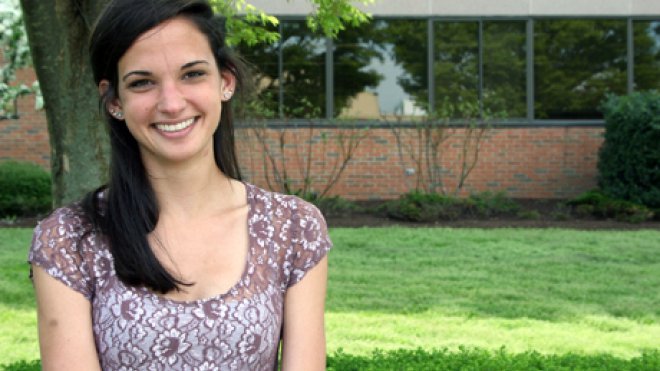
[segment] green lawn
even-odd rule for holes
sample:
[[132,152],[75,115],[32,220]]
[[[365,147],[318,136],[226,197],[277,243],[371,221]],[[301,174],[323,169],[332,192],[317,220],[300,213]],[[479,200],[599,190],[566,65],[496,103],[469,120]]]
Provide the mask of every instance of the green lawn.
[[331,251],[327,309],[328,345],[330,353],[341,347],[346,353],[367,354],[374,348],[388,349],[421,347],[425,349],[462,346],[498,349],[502,346],[513,352],[533,350],[543,353],[575,352],[585,354],[606,353],[625,358],[639,356],[643,350],[660,349],[660,231],[592,231],[508,229],[483,230],[430,228],[410,229],[400,228],[366,229],[337,229],[330,232],[336,247]]
[[[574,353],[588,355],[605,353],[624,359],[638,357],[646,350],[660,349],[660,231],[595,231],[504,229],[491,230],[428,228],[365,228],[361,229],[333,229],[330,233],[336,247],[331,251],[327,309],[327,334],[329,355],[341,348],[346,355],[367,356],[375,349],[447,349],[459,352],[459,346],[496,351],[503,346],[512,354],[531,350],[544,354]],[[0,229],[0,355],[4,364],[38,358],[34,300],[25,262],[31,231],[26,229]]]

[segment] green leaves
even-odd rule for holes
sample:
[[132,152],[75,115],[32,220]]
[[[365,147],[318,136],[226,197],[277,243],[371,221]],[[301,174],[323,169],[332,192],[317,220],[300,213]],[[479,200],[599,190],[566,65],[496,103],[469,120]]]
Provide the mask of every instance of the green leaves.
[[23,84],[15,84],[17,70],[32,65],[27,37],[23,24],[22,12],[18,0],[0,0],[0,46],[4,59],[0,68],[0,117],[15,116],[18,114],[16,106],[16,99],[20,97],[34,92],[39,93],[38,86],[29,87]]
[[[358,26],[369,21],[371,16],[354,7],[348,0],[310,0],[316,7],[316,11],[307,18],[307,24],[310,29],[314,31],[320,31],[327,37],[335,38],[339,32],[345,29],[345,23],[354,26]],[[360,0],[360,3],[367,4],[373,3],[374,0]]]
[[[221,0],[211,0],[211,4],[216,12],[226,18],[227,44],[234,45],[244,43],[250,47],[260,43],[271,44],[277,42],[280,37],[276,27],[280,24],[278,18],[267,14],[244,0],[225,1]],[[323,34],[328,37],[335,38],[340,31],[344,30],[346,24],[356,26],[368,22],[371,17],[351,4],[350,0],[309,0],[315,7],[315,11],[307,17],[307,25],[312,30]],[[371,3],[375,0],[358,0],[365,5]]]

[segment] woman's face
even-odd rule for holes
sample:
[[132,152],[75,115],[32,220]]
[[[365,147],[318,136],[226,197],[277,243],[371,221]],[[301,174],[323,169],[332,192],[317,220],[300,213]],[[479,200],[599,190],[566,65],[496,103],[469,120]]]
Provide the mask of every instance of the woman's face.
[[[138,143],[145,166],[178,162],[209,156],[213,158],[213,135],[219,122],[221,113],[221,102],[230,98],[235,86],[235,77],[229,72],[220,72],[207,39],[190,20],[179,17],[167,21],[142,34],[119,60],[117,98],[107,106],[110,112],[121,111],[127,127]],[[102,81],[99,86],[102,91],[107,87],[107,81]]]

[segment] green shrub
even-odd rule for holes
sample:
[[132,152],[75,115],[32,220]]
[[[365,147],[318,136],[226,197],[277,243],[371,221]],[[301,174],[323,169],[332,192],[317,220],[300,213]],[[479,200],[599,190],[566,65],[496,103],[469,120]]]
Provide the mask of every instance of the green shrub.
[[599,175],[598,183],[604,193],[614,198],[626,200],[652,208],[660,208],[660,92],[652,92],[636,93],[626,96],[608,96],[602,106],[605,122],[605,141],[599,153],[598,167]]
[[350,214],[350,213],[358,210],[358,206],[352,202],[346,199],[339,196],[328,196],[320,198],[316,197],[311,197],[305,199],[317,206],[322,213],[326,217],[342,217]]
[[0,217],[13,216],[33,216],[47,211],[52,207],[51,188],[51,179],[49,174],[39,166],[30,163],[26,163],[11,161],[0,162]]
[[401,195],[399,199],[390,201],[386,204],[386,215],[394,219],[408,221],[425,222],[441,219],[442,220],[453,220],[459,217],[461,213],[461,201],[457,198],[434,193],[426,193],[418,191],[413,191],[408,193]]
[[[458,352],[451,352],[446,349],[440,350],[396,350],[385,352],[378,350],[367,356],[359,356],[343,353],[341,350],[327,357],[327,371],[366,371],[399,370],[413,371],[422,370],[436,370],[493,371],[506,370],[517,371],[540,370],[561,370],[584,371],[588,370],[619,371],[643,371],[660,369],[660,352],[656,350],[644,352],[641,356],[626,360],[606,354],[594,355],[579,355],[575,354],[553,355],[544,355],[534,351],[518,354],[510,354],[503,349],[493,352],[477,349],[469,349],[461,347]],[[22,361],[7,365],[0,366],[0,370],[13,371],[36,371],[42,368],[39,360],[29,361]]]
[[503,349],[492,352],[486,350],[459,348],[458,352],[451,352],[446,349],[426,351],[421,349],[414,350],[374,351],[370,356],[358,356],[346,354],[340,351],[328,357],[327,364],[327,369],[336,371],[425,370],[472,370],[476,371],[503,370],[521,371],[536,370],[614,370],[631,371],[658,370],[660,366],[660,354],[657,350],[644,353],[639,357],[627,360],[618,358],[607,354],[595,355],[579,355],[575,354],[553,355],[545,355],[532,351],[519,354],[510,354]]
[[654,217],[654,213],[648,207],[628,201],[620,199],[616,199],[608,196],[599,190],[592,190],[582,194],[574,199],[566,203],[573,208],[578,216],[583,217],[591,216],[599,218],[613,218],[617,220],[636,223],[648,220]]
[[490,217],[498,215],[515,215],[520,210],[520,206],[503,192],[491,192],[488,191],[470,195],[463,203],[466,210],[473,215],[480,217]]

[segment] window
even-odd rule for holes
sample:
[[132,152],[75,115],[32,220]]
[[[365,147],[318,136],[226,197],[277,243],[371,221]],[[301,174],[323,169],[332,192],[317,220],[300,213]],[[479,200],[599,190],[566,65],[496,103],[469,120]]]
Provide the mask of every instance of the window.
[[458,112],[461,107],[466,107],[462,110],[478,110],[479,104],[479,67],[478,22],[449,22],[441,21],[434,24],[434,62],[433,71],[435,87],[435,99],[434,106],[439,115],[453,117],[463,117],[467,112]]
[[[425,114],[425,103],[428,99],[427,80],[427,22],[422,20],[375,20],[358,28],[350,28],[341,33],[335,43],[334,60],[334,99],[335,117],[350,119],[362,119],[373,120],[402,118]],[[410,44],[421,47],[410,48]]]
[[655,89],[660,90],[660,21],[636,21],[633,23],[634,55],[634,81],[636,90],[646,90]]
[[486,21],[483,25],[483,91],[482,95],[484,111],[489,115],[508,118],[525,118],[527,114],[526,103],[526,25],[525,21]]
[[282,37],[281,42],[283,61],[281,80],[283,89],[282,115],[286,118],[314,118],[325,117],[326,97],[325,91],[326,81],[325,65],[326,41],[324,37],[312,33],[307,27],[305,21],[288,21],[282,23]]
[[534,41],[534,63],[535,115],[537,119],[599,119],[603,116],[597,109],[606,93],[626,94],[627,76],[626,20],[540,20],[535,22]]

